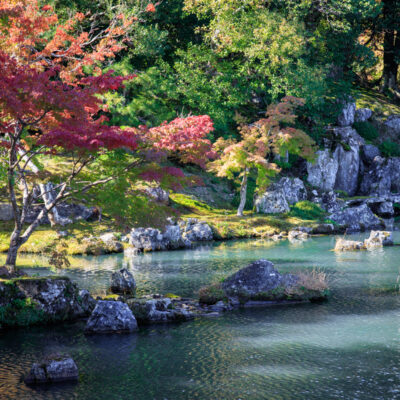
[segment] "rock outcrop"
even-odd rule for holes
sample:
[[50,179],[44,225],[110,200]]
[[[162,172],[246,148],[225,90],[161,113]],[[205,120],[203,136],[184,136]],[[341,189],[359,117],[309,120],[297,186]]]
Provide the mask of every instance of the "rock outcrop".
[[355,115],[354,122],[363,122],[367,121],[372,117],[373,113],[371,109],[367,108],[360,108],[362,109],[358,109],[355,111]]
[[69,355],[53,355],[43,360],[42,362],[33,364],[29,373],[24,379],[25,383],[32,385],[35,384],[45,384],[72,381],[78,381],[78,368],[74,360]]
[[317,158],[313,163],[309,162],[307,164],[307,171],[308,175],[307,180],[309,184],[318,188],[324,191],[332,191],[335,186],[337,172],[339,167],[337,159],[332,155],[330,149],[324,149],[316,152]]
[[111,289],[110,287],[112,293],[128,295],[135,295],[136,291],[136,283],[134,278],[130,271],[129,272],[126,268],[122,268],[122,269],[118,271],[113,273],[111,279]]
[[93,333],[128,333],[136,331],[138,328],[136,320],[127,304],[119,301],[109,301],[99,300],[97,304],[86,324],[85,332],[90,334]]
[[356,104],[352,99],[348,99],[350,100],[343,102],[343,106],[342,110],[337,119],[337,125],[340,127],[347,127],[353,125],[354,121],[355,121],[356,109]]
[[360,205],[352,207],[348,207],[342,210],[332,213],[328,218],[333,221],[343,229],[347,230],[349,232],[365,231],[366,230],[381,228],[383,223],[371,210],[364,202]]

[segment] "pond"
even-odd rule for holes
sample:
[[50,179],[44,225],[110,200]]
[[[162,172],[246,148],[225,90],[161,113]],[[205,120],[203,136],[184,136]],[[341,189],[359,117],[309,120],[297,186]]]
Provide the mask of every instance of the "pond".
[[[400,247],[337,254],[331,251],[335,242],[335,237],[317,237],[300,244],[292,244],[287,241],[276,243],[254,240],[219,243],[185,251],[164,252],[134,256],[83,257],[74,259],[73,267],[63,272],[77,282],[79,286],[100,294],[105,292],[112,272],[125,265],[134,273],[140,293],[173,293],[184,296],[193,296],[202,285],[218,281],[254,260],[265,258],[271,260],[281,272],[319,268],[327,273],[332,291],[330,301],[323,304],[309,304],[238,310],[227,313],[218,318],[201,319],[177,325],[161,325],[142,328],[138,333],[128,335],[84,336],[82,323],[8,331],[0,333],[0,399],[96,399],[175,400],[186,399],[217,400],[366,399],[400,399],[400,297],[388,289],[396,287],[400,266]],[[20,381],[20,376],[29,369],[30,365],[46,353],[69,352],[80,368],[80,383],[32,389]],[[43,275],[52,273],[45,268],[34,268],[28,272]],[[400,232],[394,234],[395,243],[400,243]]]

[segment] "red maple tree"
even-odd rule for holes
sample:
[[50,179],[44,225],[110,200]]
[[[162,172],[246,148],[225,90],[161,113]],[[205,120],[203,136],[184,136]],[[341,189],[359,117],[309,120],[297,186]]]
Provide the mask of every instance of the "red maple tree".
[[[11,237],[6,263],[14,272],[19,248],[27,241],[44,216],[48,215],[52,224],[63,223],[57,219],[56,205],[76,193],[111,180],[112,176],[82,185],[77,189],[72,185],[82,170],[102,154],[113,149],[122,148],[132,151],[156,152],[166,156],[178,153],[183,161],[204,165],[204,157],[210,156],[211,144],[205,136],[213,129],[211,120],[206,116],[179,119],[157,128],[137,128],[123,129],[119,127],[106,125],[106,108],[99,95],[123,87],[123,81],[134,77],[114,76],[112,71],[102,74],[101,63],[108,58],[112,58],[122,49],[125,38],[136,18],[128,20],[122,15],[113,18],[108,27],[97,29],[94,22],[86,32],[76,28],[86,17],[79,12],[71,19],[61,24],[51,6],[39,7],[37,0],[2,0],[0,8],[0,163],[6,168],[8,191],[13,210],[15,225]],[[39,155],[61,154],[72,160],[71,169],[52,190],[56,195],[49,196],[47,185],[39,184],[40,192],[35,191],[36,181],[40,181],[44,172],[36,167],[34,161]],[[32,205],[40,197],[44,202],[44,207],[32,222],[26,226],[27,218]],[[91,75],[85,74],[85,67],[90,67]],[[155,12],[150,8],[142,12]]]

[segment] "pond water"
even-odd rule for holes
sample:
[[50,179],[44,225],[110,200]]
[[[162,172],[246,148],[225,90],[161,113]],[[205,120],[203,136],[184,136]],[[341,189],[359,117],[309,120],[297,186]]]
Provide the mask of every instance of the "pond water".
[[[334,237],[311,238],[300,245],[287,242],[247,241],[219,243],[186,251],[166,252],[135,256],[82,257],[74,260],[74,267],[64,272],[81,286],[97,294],[105,291],[112,272],[125,265],[134,273],[140,293],[173,293],[184,296],[193,296],[202,285],[218,281],[254,260],[265,258],[273,261],[281,272],[295,271],[317,267],[327,273],[332,290],[330,301],[323,304],[309,304],[238,310],[214,319],[203,319],[176,325],[163,325],[141,328],[138,333],[126,335],[84,336],[82,323],[46,328],[40,327],[2,332],[0,336],[0,399],[63,399],[208,400],[241,400],[360,399],[400,399],[400,296],[381,289],[396,287],[400,267],[400,247],[337,254],[331,251],[335,241]],[[32,389],[20,381],[20,376],[29,369],[30,365],[46,353],[69,352],[77,362],[80,372],[80,383]],[[42,267],[28,271],[43,275],[51,273]],[[395,232],[395,242],[400,244],[400,232]]]

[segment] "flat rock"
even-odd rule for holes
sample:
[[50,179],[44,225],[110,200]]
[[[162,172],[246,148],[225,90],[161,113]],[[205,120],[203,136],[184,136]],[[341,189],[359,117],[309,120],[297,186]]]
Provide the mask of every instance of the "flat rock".
[[364,243],[360,241],[356,241],[348,240],[342,238],[338,238],[336,242],[334,250],[337,251],[351,251],[365,249]]
[[387,246],[391,246],[393,245],[393,241],[392,232],[386,231],[371,231],[369,238],[364,241],[364,244],[366,248],[371,248]]

